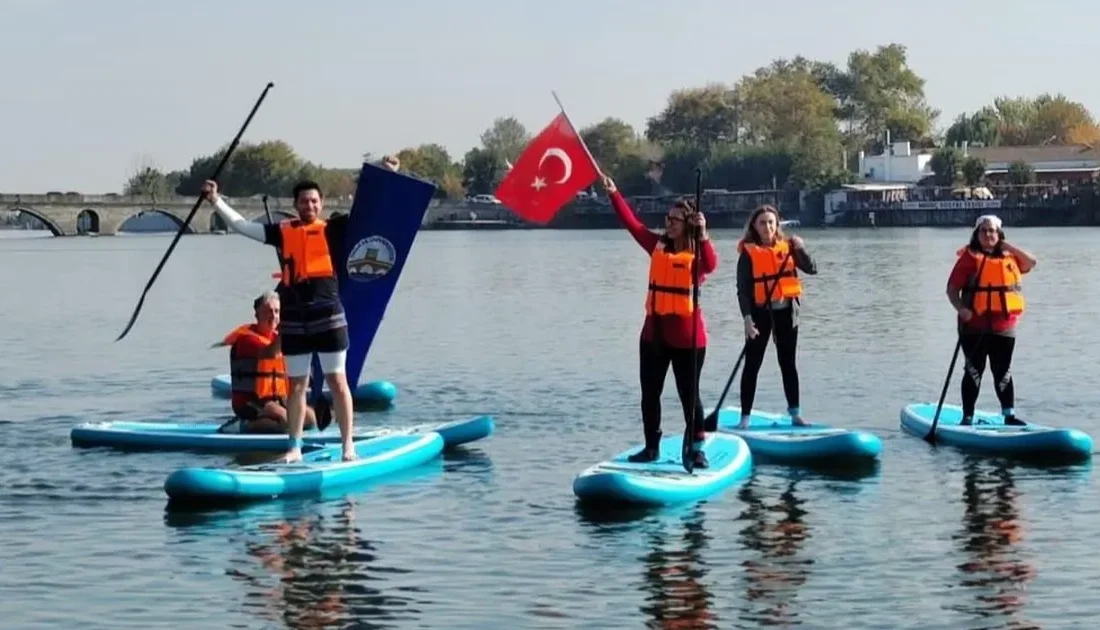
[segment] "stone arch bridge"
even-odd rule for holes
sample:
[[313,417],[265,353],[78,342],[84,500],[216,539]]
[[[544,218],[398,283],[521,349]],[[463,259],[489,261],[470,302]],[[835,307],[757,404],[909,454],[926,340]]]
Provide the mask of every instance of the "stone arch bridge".
[[[42,221],[54,236],[73,236],[85,234],[115,235],[126,220],[137,215],[153,212],[169,217],[178,227],[183,224],[198,197],[164,196],[85,195],[77,193],[50,193],[46,194],[0,194],[0,209],[25,213]],[[210,204],[204,202],[196,212],[186,232],[192,234],[205,234],[226,229],[223,223]],[[226,198],[235,210],[247,219],[263,221],[265,215],[261,196],[245,198]],[[278,198],[268,197],[268,205],[274,220],[296,216],[292,198]],[[350,212],[352,199],[327,198],[325,202],[326,212]]]

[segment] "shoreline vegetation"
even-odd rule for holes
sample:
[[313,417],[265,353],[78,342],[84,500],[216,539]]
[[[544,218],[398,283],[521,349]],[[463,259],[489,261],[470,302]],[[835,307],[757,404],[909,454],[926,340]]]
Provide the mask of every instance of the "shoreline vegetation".
[[[966,155],[957,147],[1100,146],[1100,128],[1085,106],[1061,94],[993,98],[991,104],[944,125],[939,111],[925,100],[925,81],[908,63],[905,46],[895,43],[851,52],[844,66],[804,58],[778,59],[729,84],[715,83],[672,91],[664,108],[647,119],[644,131],[612,116],[578,130],[594,156],[641,213],[647,205],[694,189],[694,168],[702,168],[704,185],[716,197],[735,194],[784,203],[784,217],[810,219],[804,209],[822,207],[827,192],[859,181],[860,155],[882,155],[892,140],[908,142],[913,150],[933,152],[931,167],[936,175],[920,185],[950,188],[984,186],[986,166],[980,157]],[[480,143],[457,160],[440,144],[424,144],[397,151],[403,170],[438,184],[437,200],[454,212],[439,211],[436,218],[458,227],[518,222],[504,207],[478,201],[489,195],[533,135],[515,117],[501,116],[480,135]],[[359,167],[328,167],[305,160],[283,139],[241,143],[220,178],[222,190],[231,198],[259,195],[285,196],[299,178],[318,180],[329,198],[353,195]],[[168,171],[141,157],[123,185],[122,195],[197,196],[201,185],[225,152],[225,145],[214,154],[194,158],[188,168]],[[564,209],[571,218],[565,223],[585,223],[582,218],[611,213],[594,188]],[[1036,186],[1036,173],[1026,163],[1013,165],[999,184],[1023,190]],[[0,217],[0,228],[26,223],[24,219]],[[739,206],[763,202],[749,199],[728,206],[739,216]],[[381,152],[367,152],[363,160],[377,159]]]

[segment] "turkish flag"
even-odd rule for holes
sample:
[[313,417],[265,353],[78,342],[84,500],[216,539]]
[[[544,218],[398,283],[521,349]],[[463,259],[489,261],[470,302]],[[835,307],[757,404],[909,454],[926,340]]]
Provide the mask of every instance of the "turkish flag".
[[567,203],[575,198],[576,194],[594,183],[598,177],[598,171],[581,139],[568,120],[564,113],[560,113],[528,145],[495,191],[495,195],[501,202],[526,220],[545,224]]

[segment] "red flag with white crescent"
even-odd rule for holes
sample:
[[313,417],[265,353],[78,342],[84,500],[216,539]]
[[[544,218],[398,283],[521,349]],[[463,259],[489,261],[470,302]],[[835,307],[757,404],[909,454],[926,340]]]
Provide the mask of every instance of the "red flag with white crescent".
[[504,205],[525,219],[545,225],[567,203],[575,198],[577,193],[591,186],[598,179],[598,171],[581,138],[563,113],[559,113],[527,146],[496,189],[495,195]]

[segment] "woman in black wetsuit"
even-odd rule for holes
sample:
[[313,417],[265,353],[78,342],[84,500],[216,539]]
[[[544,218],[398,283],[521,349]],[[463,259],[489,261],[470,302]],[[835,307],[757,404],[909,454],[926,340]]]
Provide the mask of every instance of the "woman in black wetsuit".
[[797,236],[787,237],[779,228],[779,212],[773,205],[763,205],[756,209],[747,221],[744,234],[737,247],[739,254],[736,279],[738,300],[746,336],[745,361],[740,383],[741,416],[738,428],[747,428],[755,396],[758,375],[767,347],[769,336],[774,336],[777,355],[790,417],[794,425],[805,425],[799,406],[799,383],[796,361],[801,286],[797,269],[811,275],[817,273],[816,263],[806,251],[802,239]]

